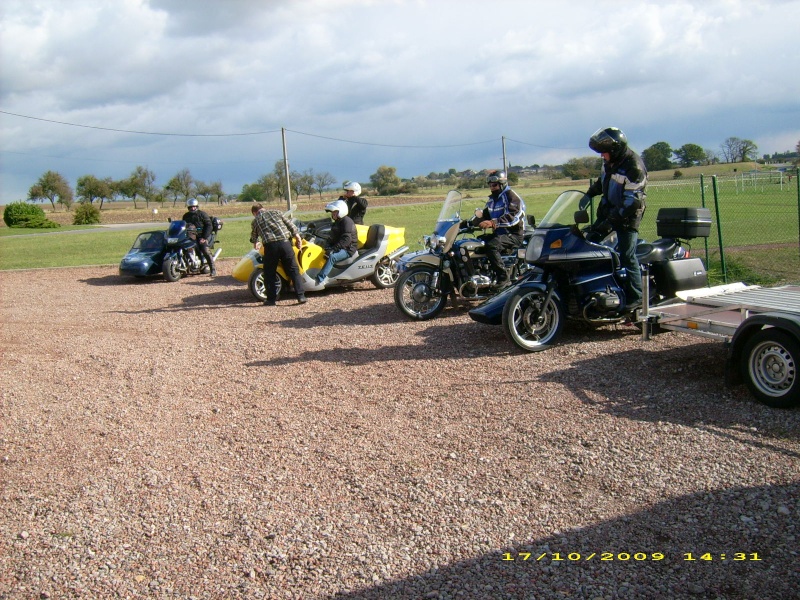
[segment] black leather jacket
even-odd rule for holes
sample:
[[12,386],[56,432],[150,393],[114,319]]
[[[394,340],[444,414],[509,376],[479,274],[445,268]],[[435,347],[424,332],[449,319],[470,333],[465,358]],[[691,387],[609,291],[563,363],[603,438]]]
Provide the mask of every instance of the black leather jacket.
[[190,224],[194,224],[197,229],[198,233],[198,238],[209,240],[212,233],[212,222],[210,216],[204,211],[199,209],[196,211],[187,211],[183,216],[183,220]]

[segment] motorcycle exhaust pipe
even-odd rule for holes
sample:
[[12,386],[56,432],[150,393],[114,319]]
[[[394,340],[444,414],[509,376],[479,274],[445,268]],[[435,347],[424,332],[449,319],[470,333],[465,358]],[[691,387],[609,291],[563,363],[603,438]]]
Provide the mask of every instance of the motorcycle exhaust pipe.
[[399,257],[410,249],[409,248],[408,246],[402,246],[387,256],[387,258],[391,261],[392,261]]

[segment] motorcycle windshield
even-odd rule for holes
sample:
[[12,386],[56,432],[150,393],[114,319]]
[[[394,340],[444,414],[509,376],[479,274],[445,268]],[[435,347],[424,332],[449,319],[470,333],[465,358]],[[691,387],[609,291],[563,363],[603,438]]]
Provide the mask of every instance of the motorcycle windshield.
[[545,228],[568,227],[575,224],[575,211],[584,210],[592,203],[592,199],[583,192],[574,190],[564,192],[559,195],[551,207],[541,220],[536,225],[537,228]]
[[159,250],[163,248],[166,242],[165,231],[152,231],[139,234],[131,249],[144,251],[153,250]]
[[452,225],[461,221],[462,201],[462,194],[456,190],[451,190],[445,199],[434,229],[434,234],[441,237],[445,236]]
[[168,230],[168,238],[176,238],[180,236],[186,226],[186,222],[182,220],[175,220],[170,223]]

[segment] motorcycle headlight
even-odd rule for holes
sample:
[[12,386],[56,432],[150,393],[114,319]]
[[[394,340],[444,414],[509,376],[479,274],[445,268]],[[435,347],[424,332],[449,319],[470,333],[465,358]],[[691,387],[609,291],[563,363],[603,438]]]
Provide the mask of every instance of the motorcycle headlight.
[[534,235],[532,239],[529,242],[525,256],[525,260],[530,263],[539,259],[542,253],[544,242],[544,237]]

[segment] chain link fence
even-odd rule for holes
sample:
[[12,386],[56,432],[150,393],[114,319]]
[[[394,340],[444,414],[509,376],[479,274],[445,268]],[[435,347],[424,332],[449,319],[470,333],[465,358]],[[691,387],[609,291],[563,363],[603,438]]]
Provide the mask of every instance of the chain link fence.
[[647,210],[640,228],[640,237],[651,240],[656,238],[656,215],[661,207],[707,207],[713,217],[710,237],[690,240],[693,255],[705,258],[711,285],[740,281],[750,284],[769,286],[791,284],[800,285],[800,176],[800,168],[784,171],[734,173],[730,175],[676,179],[671,181],[655,181],[647,184]]

